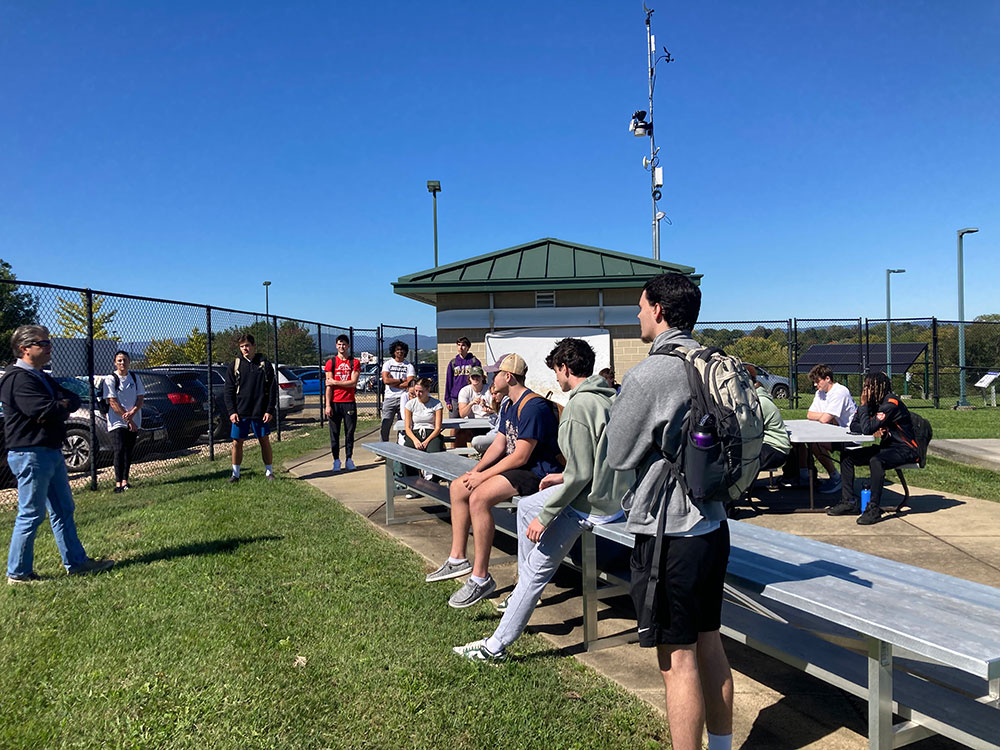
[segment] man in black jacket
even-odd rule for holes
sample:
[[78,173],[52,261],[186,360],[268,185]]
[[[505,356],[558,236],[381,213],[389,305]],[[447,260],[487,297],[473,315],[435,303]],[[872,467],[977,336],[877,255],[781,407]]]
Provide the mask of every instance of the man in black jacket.
[[0,380],[0,397],[4,410],[4,425],[9,465],[18,482],[18,511],[12,535],[7,566],[8,583],[12,585],[41,580],[33,568],[33,549],[36,533],[48,510],[51,526],[64,567],[72,575],[103,571],[113,567],[114,560],[93,560],[88,557],[77,535],[74,517],[74,504],[61,447],[66,432],[65,421],[69,415],[80,407],[80,398],[60,386],[41,369],[51,360],[51,343],[47,328],[35,325],[24,325],[15,330],[11,340],[12,351],[19,358]]
[[[881,517],[880,501],[886,470],[918,461],[919,455],[911,418],[908,409],[897,395],[891,392],[891,381],[884,372],[872,372],[864,377],[860,405],[850,425],[850,431],[882,438],[881,443],[859,448],[845,449],[841,453],[842,501],[826,511],[830,515],[861,514],[856,521],[861,525],[875,524]],[[855,465],[869,463],[871,471],[871,496],[867,508],[861,513],[860,503],[854,497]]]
[[263,355],[256,353],[255,338],[250,334],[243,334],[238,341],[242,356],[227,368],[224,391],[225,403],[230,416],[232,445],[232,474],[228,482],[233,483],[239,481],[243,452],[243,441],[252,433],[259,439],[267,481],[275,481],[272,466],[272,453],[269,436],[275,418],[277,398],[277,380],[274,368]]

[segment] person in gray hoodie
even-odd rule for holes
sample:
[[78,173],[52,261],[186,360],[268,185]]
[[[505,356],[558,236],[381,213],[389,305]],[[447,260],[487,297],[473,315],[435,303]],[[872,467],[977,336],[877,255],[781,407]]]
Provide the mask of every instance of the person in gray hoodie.
[[606,427],[615,391],[600,375],[594,375],[595,351],[582,339],[566,338],[557,343],[546,359],[546,365],[554,371],[560,388],[569,395],[558,425],[558,447],[567,460],[563,472],[547,475],[541,480],[539,492],[520,500],[517,510],[518,540],[518,582],[513,592],[499,607],[504,615],[492,636],[452,649],[459,655],[474,661],[496,662],[506,660],[506,648],[520,636],[528,622],[542,592],[581,533],[594,525],[618,520],[622,515],[620,502],[633,477],[633,472],[617,473],[607,469]]
[[[691,398],[684,362],[675,357],[650,356],[627,371],[606,428],[608,466],[619,471],[635,470],[638,477],[622,503],[628,515],[627,530],[635,534],[631,589],[637,612],[640,646],[657,648],[658,663],[665,685],[667,713],[674,750],[700,750],[703,728],[707,725],[710,750],[731,748],[733,689],[732,675],[720,635],[722,592],[729,551],[729,534],[723,502],[694,503],[669,474],[664,456],[678,460]],[[677,345],[692,348],[700,346],[690,335],[700,311],[701,292],[689,278],[672,272],[648,280],[640,296],[638,317],[643,341],[652,344],[651,353]],[[647,593],[656,556],[659,564],[651,608],[647,604]],[[660,555],[655,555],[658,528],[662,519],[663,534]]]

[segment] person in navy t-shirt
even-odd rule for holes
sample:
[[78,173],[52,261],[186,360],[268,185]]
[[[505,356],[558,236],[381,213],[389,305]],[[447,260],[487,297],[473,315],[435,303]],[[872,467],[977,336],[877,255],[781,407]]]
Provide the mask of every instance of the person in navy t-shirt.
[[[449,558],[435,571],[427,575],[426,581],[444,580],[472,573],[470,580],[449,599],[449,605],[456,608],[468,607],[493,593],[497,585],[488,572],[489,557],[495,530],[491,509],[499,503],[537,492],[542,476],[562,470],[558,461],[557,420],[548,401],[525,387],[527,364],[518,354],[508,354],[486,369],[495,374],[494,391],[511,399],[500,416],[498,434],[474,468],[451,483],[450,494],[453,540]],[[471,527],[475,541],[474,563],[470,563],[466,556],[467,538]]]

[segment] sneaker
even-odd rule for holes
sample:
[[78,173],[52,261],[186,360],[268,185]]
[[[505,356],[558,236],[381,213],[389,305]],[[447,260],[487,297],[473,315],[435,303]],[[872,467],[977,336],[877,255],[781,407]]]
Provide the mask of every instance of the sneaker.
[[352,459],[347,457],[345,464],[345,469],[348,471],[355,471],[356,467]]
[[471,661],[479,662],[483,662],[495,665],[506,661],[508,657],[505,651],[495,654],[487,650],[485,639],[471,642],[463,646],[453,647],[453,652],[462,657]]
[[8,575],[7,578],[8,585],[13,585],[40,582],[42,579],[36,572],[32,572],[22,575]]
[[272,473],[266,473],[265,476],[266,481],[271,482],[277,481],[276,480],[276,476]]
[[69,575],[81,575],[89,573],[94,573],[106,571],[114,567],[115,561],[110,559],[96,560],[88,558],[83,564],[72,566],[67,571]]
[[882,513],[879,506],[869,503],[869,504],[863,513],[857,518],[856,523],[860,525],[871,525],[877,523],[881,518]]
[[375,463],[384,463],[386,459],[385,458],[384,456],[378,455],[374,460]]
[[337,473],[341,471],[341,462],[338,458],[333,461],[333,467],[332,469],[333,473]]
[[116,486],[113,491],[114,494],[120,494],[124,492],[125,488],[120,486]]
[[126,484],[122,485],[122,490],[124,491],[128,491],[132,489],[131,485],[126,482]]
[[840,477],[826,479],[819,485],[818,492],[821,494],[834,494],[840,492],[842,485]]
[[409,491],[404,494],[405,499],[415,499],[419,497],[420,496],[416,493],[411,491]]
[[234,474],[229,477],[231,478],[227,479],[228,483],[236,483],[240,481],[240,477]]
[[452,608],[466,608],[472,606],[493,593],[496,589],[496,581],[490,576],[485,583],[478,584],[471,580],[467,580],[460,589],[451,596],[448,603]]
[[831,516],[852,515],[856,515],[860,513],[860,506],[858,502],[841,501],[841,502],[833,506],[827,508],[826,513]]
[[472,568],[472,563],[468,560],[455,563],[446,560],[439,568],[426,576],[425,582],[433,582],[460,577],[471,572]]

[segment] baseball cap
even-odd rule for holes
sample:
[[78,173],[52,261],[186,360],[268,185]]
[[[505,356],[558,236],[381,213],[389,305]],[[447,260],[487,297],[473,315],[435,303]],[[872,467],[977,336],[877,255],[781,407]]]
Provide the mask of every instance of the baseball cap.
[[500,356],[494,364],[490,365],[486,368],[487,372],[494,373],[502,371],[509,372],[516,375],[524,376],[528,368],[526,362],[520,355],[513,353],[509,353]]
[[475,366],[470,369],[469,376],[477,375],[475,376],[485,377],[484,371],[482,367],[479,366]]

